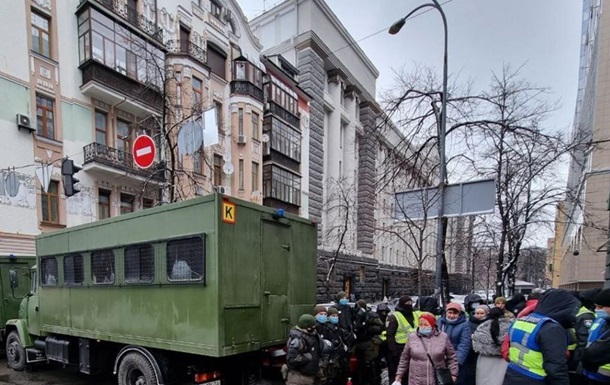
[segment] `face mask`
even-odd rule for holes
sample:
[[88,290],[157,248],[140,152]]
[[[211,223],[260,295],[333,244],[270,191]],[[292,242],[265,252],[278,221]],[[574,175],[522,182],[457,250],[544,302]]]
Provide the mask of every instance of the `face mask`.
[[427,335],[431,334],[432,330],[432,328],[430,327],[421,327],[420,326],[419,331],[422,335]]
[[327,315],[318,314],[320,315],[316,315],[316,318],[317,322],[322,323],[322,324],[327,322]]
[[348,305],[349,302],[347,298],[343,298],[339,300],[339,304],[344,305]]
[[599,318],[608,318],[609,316],[607,312],[601,309],[596,309],[595,312],[596,317]]
[[334,324],[338,324],[339,322],[339,317],[337,316],[331,316],[329,317],[330,323]]
[[412,311],[413,309],[413,305],[405,305],[403,306],[404,310],[408,311]]

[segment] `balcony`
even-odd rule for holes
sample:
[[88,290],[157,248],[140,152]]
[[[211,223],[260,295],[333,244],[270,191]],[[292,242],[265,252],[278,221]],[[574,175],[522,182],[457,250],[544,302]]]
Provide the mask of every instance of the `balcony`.
[[248,95],[262,103],[264,102],[264,94],[262,89],[257,87],[252,83],[248,81],[239,80],[235,80],[230,82],[230,90],[231,94]]
[[206,64],[207,60],[207,55],[205,49],[189,41],[182,43],[178,40],[169,40],[167,43],[168,52],[174,54],[181,55],[185,55],[189,56],[198,61],[202,64]]
[[289,112],[278,104],[271,100],[270,99],[269,103],[269,111],[274,115],[278,117],[287,122],[287,123],[300,130],[300,118],[296,116]]
[[80,8],[82,4],[87,3],[99,4],[108,10],[112,12],[113,15],[118,16],[159,43],[163,44],[163,30],[152,21],[137,12],[137,9],[128,6],[126,2],[121,0],[80,0],[79,7]]
[[81,90],[84,94],[112,105],[122,102],[121,108],[138,116],[148,115],[162,110],[163,104],[163,100],[161,92],[153,85],[146,85],[130,78],[107,67],[103,64],[92,59],[85,62],[79,67],[82,72],[82,81]]
[[83,147],[84,155],[84,170],[103,177],[109,178],[115,178],[118,176],[130,175],[134,177],[134,181],[137,185],[143,182],[150,182],[163,183],[165,180],[165,162],[155,162],[149,169],[143,170],[134,165],[132,154],[117,149],[98,143],[91,143]]

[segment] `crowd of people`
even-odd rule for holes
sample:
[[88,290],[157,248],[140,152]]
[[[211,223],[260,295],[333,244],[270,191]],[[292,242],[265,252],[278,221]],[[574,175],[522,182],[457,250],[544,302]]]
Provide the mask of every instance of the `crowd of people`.
[[[463,306],[450,301],[444,308],[439,308],[437,298],[421,297],[415,305],[409,296],[401,296],[394,312],[383,302],[373,312],[364,300],[358,300],[355,306],[351,308],[346,292],[339,292],[333,306],[316,306],[312,314],[301,315],[297,325],[291,330],[287,346],[287,362],[284,372],[287,385],[329,384],[334,385],[380,385],[382,369],[387,367],[389,381],[396,385],[586,385],[610,384],[610,289],[593,289],[581,292],[550,289],[545,292],[535,291],[526,298],[519,293],[508,301],[502,297],[495,298],[493,305],[488,306],[476,295],[467,296]],[[352,355],[356,357],[356,365],[350,365]]]

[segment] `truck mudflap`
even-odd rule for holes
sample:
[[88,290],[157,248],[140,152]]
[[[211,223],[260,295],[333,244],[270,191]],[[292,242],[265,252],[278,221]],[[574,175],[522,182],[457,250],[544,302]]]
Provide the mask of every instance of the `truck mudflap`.
[[164,379],[162,371],[154,355],[150,351],[140,346],[127,345],[118,354],[115,361],[113,369],[113,374],[118,376],[118,371],[122,360],[127,354],[132,352],[136,352],[142,355],[151,365],[153,369],[155,374],[154,385],[164,385]]

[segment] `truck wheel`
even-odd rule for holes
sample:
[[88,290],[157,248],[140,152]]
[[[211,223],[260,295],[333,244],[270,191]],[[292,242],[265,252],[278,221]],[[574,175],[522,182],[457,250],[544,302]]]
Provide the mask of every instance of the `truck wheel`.
[[23,371],[26,365],[26,355],[24,347],[22,345],[17,331],[13,330],[13,331],[9,333],[6,343],[6,354],[7,358],[8,366],[14,370],[19,371]]
[[156,378],[152,364],[141,354],[133,352],[127,354],[120,363],[118,373],[118,385],[151,385],[156,384]]

